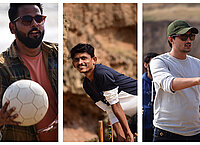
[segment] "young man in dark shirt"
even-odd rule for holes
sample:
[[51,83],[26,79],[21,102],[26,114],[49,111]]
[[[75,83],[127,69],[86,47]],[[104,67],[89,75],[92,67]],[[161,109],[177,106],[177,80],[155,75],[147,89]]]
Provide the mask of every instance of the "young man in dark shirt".
[[85,76],[83,84],[83,87],[86,92],[93,100],[98,107],[107,112],[111,122],[112,123],[118,138],[118,141],[134,141],[133,135],[130,129],[125,115],[132,116],[136,114],[137,106],[137,81],[131,78],[117,72],[111,68],[100,64],[96,64],[97,58],[94,54],[94,48],[89,44],[77,44],[70,52],[71,56],[73,65],[79,72],[84,74]]

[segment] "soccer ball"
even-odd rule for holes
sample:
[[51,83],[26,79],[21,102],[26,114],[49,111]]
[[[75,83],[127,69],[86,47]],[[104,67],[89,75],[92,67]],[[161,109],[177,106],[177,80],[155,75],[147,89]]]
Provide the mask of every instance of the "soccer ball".
[[16,107],[16,110],[10,115],[14,115],[16,112],[18,115],[18,117],[13,121],[17,121],[21,122],[20,126],[30,126],[36,124],[43,119],[48,109],[49,104],[48,101],[48,97],[44,89],[37,83],[33,81],[29,80],[19,80],[10,85],[6,90],[3,96],[2,105],[4,105],[6,101],[10,100],[10,104],[8,106],[7,110],[13,107]]

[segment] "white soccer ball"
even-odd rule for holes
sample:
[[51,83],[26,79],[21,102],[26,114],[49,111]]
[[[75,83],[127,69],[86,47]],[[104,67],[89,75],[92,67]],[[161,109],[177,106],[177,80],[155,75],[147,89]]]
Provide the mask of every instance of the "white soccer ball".
[[16,109],[11,115],[15,114],[16,112],[18,115],[18,117],[13,121],[17,121],[21,122],[20,126],[30,126],[36,124],[43,119],[48,109],[48,105],[49,106],[47,93],[45,91],[42,87],[42,86],[35,82],[30,80],[19,80],[10,85],[6,90],[3,96],[2,105],[2,107],[5,103],[5,102],[9,100],[10,101],[10,105],[9,103],[7,110],[13,107],[16,107]]

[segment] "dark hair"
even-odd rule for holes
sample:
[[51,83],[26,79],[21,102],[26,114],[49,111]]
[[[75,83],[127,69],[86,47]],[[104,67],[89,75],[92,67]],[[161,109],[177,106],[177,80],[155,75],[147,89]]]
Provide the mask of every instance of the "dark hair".
[[78,44],[71,49],[70,54],[72,59],[73,59],[76,53],[84,53],[84,52],[88,53],[91,57],[92,59],[95,55],[94,54],[94,47],[89,44],[84,44],[80,43]]
[[149,63],[151,59],[159,55],[159,54],[152,52],[148,53],[147,53],[144,58],[144,62]]
[[[170,47],[171,49],[172,47],[172,45],[170,41],[168,39],[168,43]],[[171,39],[175,39],[175,36],[169,36],[173,38]]]
[[[147,53],[144,58],[144,62],[148,64],[152,58],[153,58],[159,55],[159,54],[152,52],[148,53]],[[145,71],[147,71],[147,68],[144,67]],[[147,66],[149,67],[149,65]],[[149,70],[150,70],[151,69],[149,69]],[[151,72],[150,71],[150,73],[151,73]]]
[[8,11],[9,18],[12,23],[18,16],[18,8],[24,5],[34,5],[38,6],[41,12],[42,15],[43,13],[43,11],[42,4],[38,3],[10,3],[10,7]]

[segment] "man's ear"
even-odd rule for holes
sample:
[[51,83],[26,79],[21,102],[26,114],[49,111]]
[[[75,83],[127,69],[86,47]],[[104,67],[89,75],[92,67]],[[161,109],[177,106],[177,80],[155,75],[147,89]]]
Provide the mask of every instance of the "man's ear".
[[169,36],[168,39],[171,44],[173,42],[173,38]]
[[95,56],[91,59],[93,60],[93,64],[96,64],[97,60],[97,57]]
[[16,30],[15,32],[15,27],[14,23],[10,22],[9,25],[10,32],[13,34],[15,34]]
[[144,66],[147,70],[148,66],[148,65],[145,61],[144,63]]

